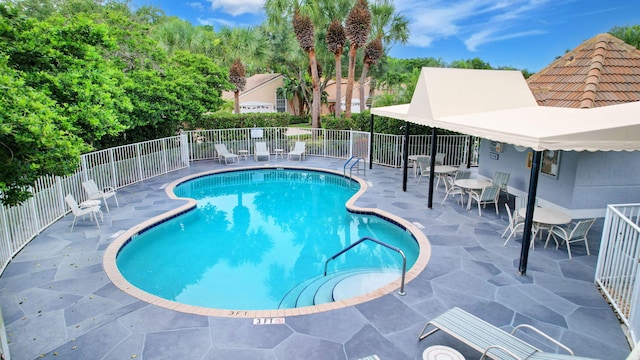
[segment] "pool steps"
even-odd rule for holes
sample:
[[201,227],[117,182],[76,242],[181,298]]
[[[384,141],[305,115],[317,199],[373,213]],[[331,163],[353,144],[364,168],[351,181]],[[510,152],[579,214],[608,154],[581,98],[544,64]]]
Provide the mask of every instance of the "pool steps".
[[322,274],[305,280],[293,287],[283,298],[280,303],[279,308],[293,308],[317,305],[360,295],[364,294],[377,289],[385,285],[401,276],[401,272],[396,270],[384,269],[364,269],[360,268],[335,272],[324,276]]

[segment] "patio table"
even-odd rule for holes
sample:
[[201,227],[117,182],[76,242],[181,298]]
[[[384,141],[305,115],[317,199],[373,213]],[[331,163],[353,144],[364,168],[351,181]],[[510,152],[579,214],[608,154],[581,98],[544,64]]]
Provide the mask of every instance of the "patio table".
[[[560,211],[542,207],[536,206],[534,210],[532,221],[536,224],[532,238],[536,238],[535,237],[540,230],[545,229],[549,229],[555,225],[561,225],[565,224],[570,223],[572,219],[570,215]],[[520,217],[525,218],[526,214],[526,208],[520,208],[516,211]]]

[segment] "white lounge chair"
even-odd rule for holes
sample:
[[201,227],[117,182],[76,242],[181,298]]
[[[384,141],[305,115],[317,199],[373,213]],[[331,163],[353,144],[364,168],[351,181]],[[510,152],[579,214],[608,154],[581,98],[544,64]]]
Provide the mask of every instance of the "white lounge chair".
[[117,199],[116,192],[115,188],[109,186],[104,188],[100,190],[92,178],[82,183],[83,188],[87,194],[89,200],[103,200],[108,213],[109,209],[107,201],[108,198],[113,197],[117,205],[119,208],[119,204]]
[[304,142],[296,142],[293,149],[288,154],[288,160],[291,160],[291,156],[296,157],[297,156],[299,161],[301,161],[306,154],[306,143]]
[[70,193],[65,196],[65,201],[70,208],[74,216],[74,218],[71,229],[72,232],[78,217],[84,217],[85,215],[89,215],[92,221],[95,219],[97,227],[100,228],[97,216],[99,214],[102,220],[102,214],[99,203],[95,204],[91,204],[86,206],[79,206],[75,199]]
[[239,156],[231,152],[227,149],[225,144],[216,144],[215,147],[216,151],[218,155],[219,162],[220,164],[223,158],[225,160],[225,164],[229,164],[228,160],[231,159],[233,164],[233,158],[237,164],[239,161]]
[[[534,327],[526,324],[517,325],[510,334],[493,325],[459,308],[454,307],[425,324],[418,337],[419,341],[440,330],[450,335],[481,353],[481,359],[487,358],[498,359],[545,359],[550,360],[561,359],[584,360],[589,358],[576,357],[571,349]],[[514,335],[517,330],[529,330],[566,351],[569,355],[550,353],[544,352]],[[434,328],[425,333],[430,326]]]
[[270,153],[267,148],[266,143],[267,142],[256,142],[255,145],[255,152],[254,157],[255,155],[255,161],[258,162],[260,157],[266,157],[268,162],[269,160],[270,162]]

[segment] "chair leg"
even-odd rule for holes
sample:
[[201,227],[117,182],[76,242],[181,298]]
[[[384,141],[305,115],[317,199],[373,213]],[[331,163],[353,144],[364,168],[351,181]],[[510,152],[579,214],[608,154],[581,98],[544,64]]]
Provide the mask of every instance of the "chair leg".
[[105,205],[105,207],[108,213],[109,212],[110,212],[108,205],[107,198],[103,197],[103,201]]

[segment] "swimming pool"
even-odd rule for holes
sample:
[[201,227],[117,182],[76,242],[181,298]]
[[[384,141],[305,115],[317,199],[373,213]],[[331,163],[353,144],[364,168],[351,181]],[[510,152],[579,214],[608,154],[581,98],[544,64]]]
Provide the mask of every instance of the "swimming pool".
[[[354,201],[354,196],[359,188],[358,184],[334,174],[312,170],[261,169],[236,171],[195,178],[176,186],[174,190],[177,196],[195,198],[198,206],[193,210],[163,221],[159,226],[148,226],[123,243],[117,254],[118,269],[127,281],[142,290],[168,300],[200,307],[227,309],[276,309],[282,306],[283,296],[310,278],[322,273],[327,258],[364,236],[370,236],[403,249],[410,268],[419,254],[419,246],[415,238],[392,216],[384,219],[379,216],[347,212],[344,204]],[[338,272],[347,269],[370,269],[394,272],[399,278],[402,261],[399,255],[374,243],[363,243],[330,263],[329,272]]]

